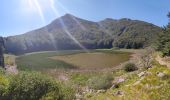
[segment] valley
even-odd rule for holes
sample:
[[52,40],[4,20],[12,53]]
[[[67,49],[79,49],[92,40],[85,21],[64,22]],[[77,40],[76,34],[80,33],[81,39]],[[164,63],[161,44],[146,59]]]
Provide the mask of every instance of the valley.
[[170,1],[166,0],[93,0],[0,0],[0,85],[0,100],[170,100],[170,11]]

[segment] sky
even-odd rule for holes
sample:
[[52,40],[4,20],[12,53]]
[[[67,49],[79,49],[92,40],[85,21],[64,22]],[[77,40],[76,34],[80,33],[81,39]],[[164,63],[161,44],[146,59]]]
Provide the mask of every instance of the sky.
[[44,26],[48,24],[57,18],[64,15],[64,14],[68,13],[81,18],[88,20],[97,22],[106,18],[111,18],[115,19],[128,18],[136,20],[140,20],[155,24],[161,27],[167,25],[168,22],[167,13],[170,12],[170,0],[0,0],[0,35],[3,36],[9,36],[21,34]]

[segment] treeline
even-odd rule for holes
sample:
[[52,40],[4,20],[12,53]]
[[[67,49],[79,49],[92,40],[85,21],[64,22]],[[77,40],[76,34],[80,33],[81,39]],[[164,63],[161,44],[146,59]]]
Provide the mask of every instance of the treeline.
[[[170,21],[167,26],[162,29],[163,31],[159,34],[158,39],[156,43],[158,44],[156,44],[156,48],[159,52],[160,50],[162,54],[164,56],[170,56]],[[170,19],[170,12],[168,15],[169,21]]]

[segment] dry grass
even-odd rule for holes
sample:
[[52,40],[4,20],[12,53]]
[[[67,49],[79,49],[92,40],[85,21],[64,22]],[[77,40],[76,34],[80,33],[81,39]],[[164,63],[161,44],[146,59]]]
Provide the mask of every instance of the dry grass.
[[108,68],[115,67],[121,63],[129,60],[129,54],[125,53],[105,53],[99,52],[96,52],[92,53],[81,53],[69,55],[58,56],[50,57],[51,59],[60,60],[65,62],[76,66],[83,69],[89,69],[104,68]]

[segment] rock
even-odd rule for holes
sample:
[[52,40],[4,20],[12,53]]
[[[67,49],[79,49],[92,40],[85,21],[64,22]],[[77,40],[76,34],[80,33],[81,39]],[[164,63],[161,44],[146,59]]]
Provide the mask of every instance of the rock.
[[152,73],[147,71],[144,71],[140,73],[139,72],[138,77],[142,77],[145,76],[152,75]]
[[107,91],[105,90],[98,90],[97,93],[105,93]]
[[162,77],[166,75],[165,74],[161,72],[158,72],[156,73],[158,77]]
[[142,81],[144,78],[145,77],[142,77],[138,80]]
[[146,72],[145,75],[148,76],[153,74],[150,72]]
[[110,89],[117,88],[119,88],[119,85],[117,84],[113,84]]
[[89,89],[89,93],[92,93],[97,92],[93,89]]
[[125,93],[123,91],[119,90],[113,94],[116,95],[123,95]]
[[139,72],[138,77],[143,77],[145,75],[145,71],[140,73]]
[[147,89],[151,87],[149,84],[145,84],[144,87],[147,88]]
[[118,79],[117,83],[121,83],[125,81],[125,79],[123,78],[119,78],[121,79]]
[[111,87],[111,89],[115,88],[115,84],[114,83]]
[[132,85],[137,85],[142,81],[137,81]]
[[83,98],[82,95],[81,95],[78,93],[76,93],[75,96],[76,96],[76,100],[81,100]]
[[124,82],[125,80],[125,78],[123,77],[118,77],[120,78],[116,78],[114,82],[114,83],[118,84]]
[[84,86],[86,87],[82,87],[82,91],[87,92],[91,91],[90,90],[88,86]]

